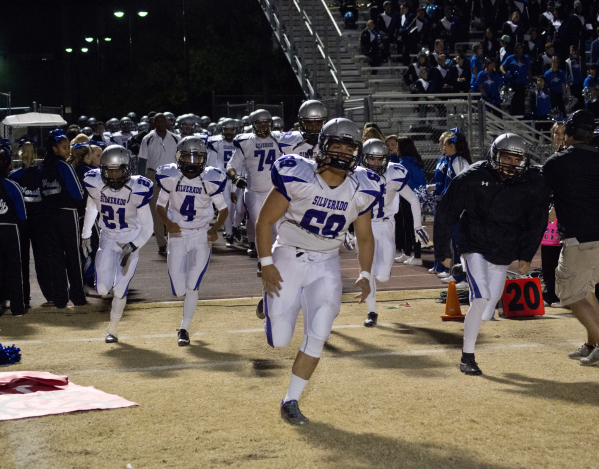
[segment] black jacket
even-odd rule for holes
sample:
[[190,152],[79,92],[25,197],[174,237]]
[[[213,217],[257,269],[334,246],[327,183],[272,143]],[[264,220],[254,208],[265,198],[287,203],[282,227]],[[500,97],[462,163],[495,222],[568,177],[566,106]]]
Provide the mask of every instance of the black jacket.
[[473,253],[480,253],[487,261],[497,265],[508,265],[517,260],[531,261],[538,249],[548,222],[549,199],[550,189],[536,168],[529,169],[519,182],[508,185],[503,183],[489,161],[479,161],[455,177],[438,205],[434,222],[434,237],[435,257],[441,259],[452,258],[450,246],[455,225],[459,222],[458,250],[460,254]]
[[562,239],[575,237],[581,243],[599,241],[599,193],[598,189],[599,173],[599,150],[595,147],[588,145],[575,145],[557,153],[546,161],[543,167],[543,176],[553,191],[555,208],[558,219],[558,226]]

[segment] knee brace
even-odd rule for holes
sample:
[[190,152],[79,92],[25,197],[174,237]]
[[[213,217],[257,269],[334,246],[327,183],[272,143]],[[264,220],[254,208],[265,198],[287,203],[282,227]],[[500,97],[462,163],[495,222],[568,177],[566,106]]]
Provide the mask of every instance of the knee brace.
[[327,341],[318,339],[314,337],[309,337],[306,335],[304,335],[304,339],[300,348],[300,351],[312,357],[316,358],[320,358],[324,344]]

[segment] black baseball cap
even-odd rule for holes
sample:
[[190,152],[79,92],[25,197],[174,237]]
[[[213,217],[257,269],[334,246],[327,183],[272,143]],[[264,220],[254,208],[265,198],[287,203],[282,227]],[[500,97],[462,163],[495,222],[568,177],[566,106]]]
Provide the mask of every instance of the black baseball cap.
[[590,111],[584,110],[579,110],[573,113],[569,121],[570,124],[573,129],[578,129],[590,131],[594,131],[595,127],[595,122],[594,115]]

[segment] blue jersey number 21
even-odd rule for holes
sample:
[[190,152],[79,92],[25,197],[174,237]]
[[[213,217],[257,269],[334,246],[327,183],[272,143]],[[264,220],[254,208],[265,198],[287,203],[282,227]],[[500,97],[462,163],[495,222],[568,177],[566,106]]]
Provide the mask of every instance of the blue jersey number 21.
[[275,163],[276,157],[276,152],[273,148],[266,153],[266,150],[256,150],[254,153],[254,157],[259,157],[260,159],[258,167],[258,171],[263,171],[265,168],[264,164],[269,165],[268,169],[270,170],[270,166]]
[[180,212],[182,216],[187,217],[184,221],[190,222],[195,218],[196,212],[194,209],[194,203],[195,197],[191,195],[187,195],[181,205]]
[[[101,205],[101,211],[103,218],[104,225],[109,229],[116,229],[116,224],[112,222],[115,220],[115,215],[113,207],[109,205]],[[124,229],[128,227],[128,225],[125,221],[125,207],[122,207],[116,210],[116,214],[118,215],[119,229]]]

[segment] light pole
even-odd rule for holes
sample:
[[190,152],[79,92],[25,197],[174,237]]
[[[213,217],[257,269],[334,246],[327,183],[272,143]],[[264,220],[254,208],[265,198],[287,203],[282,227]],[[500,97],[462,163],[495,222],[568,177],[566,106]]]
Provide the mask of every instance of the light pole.
[[[130,10],[128,14],[129,34],[130,56],[131,71],[133,74],[133,63],[132,42],[132,28],[131,19],[132,15]],[[125,15],[125,11],[121,10],[115,10],[114,14],[117,18],[121,18]],[[148,12],[144,10],[137,11],[137,15],[143,18],[147,16]]]

